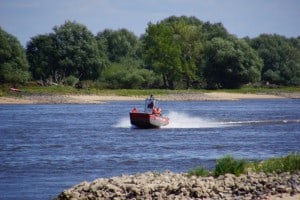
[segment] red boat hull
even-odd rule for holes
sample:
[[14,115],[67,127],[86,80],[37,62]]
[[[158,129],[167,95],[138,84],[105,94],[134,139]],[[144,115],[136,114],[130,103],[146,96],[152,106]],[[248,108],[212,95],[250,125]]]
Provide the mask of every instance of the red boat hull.
[[130,112],[130,120],[131,124],[139,128],[158,128],[169,124],[169,118],[160,116],[160,115],[145,113],[134,112]]

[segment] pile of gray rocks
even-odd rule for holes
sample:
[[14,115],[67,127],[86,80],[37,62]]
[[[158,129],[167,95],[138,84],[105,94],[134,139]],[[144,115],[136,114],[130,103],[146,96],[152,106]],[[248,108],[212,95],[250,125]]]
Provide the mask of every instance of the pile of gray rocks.
[[271,195],[281,197],[284,195],[292,196],[300,193],[300,172],[291,174],[287,172],[279,174],[253,173],[237,176],[231,174],[227,174],[216,177],[203,177],[189,176],[184,173],[175,173],[167,171],[163,173],[149,172],[132,175],[123,175],[118,177],[108,178],[101,178],[97,179],[92,182],[83,182],[73,187],[62,192],[55,200],[84,199],[113,199],[117,200],[126,199],[210,199],[265,199]]

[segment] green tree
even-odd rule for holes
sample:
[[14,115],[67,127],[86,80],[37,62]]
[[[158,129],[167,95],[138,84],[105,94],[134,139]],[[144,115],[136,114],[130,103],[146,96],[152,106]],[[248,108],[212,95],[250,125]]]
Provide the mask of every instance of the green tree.
[[204,60],[204,38],[202,26],[203,26],[203,22],[194,17],[180,16],[182,17],[171,16],[156,24],[149,24],[144,39],[144,52],[146,63],[158,73],[162,75],[164,82],[164,86],[173,89],[180,87],[189,88],[195,85],[194,83],[198,82],[200,78],[202,69],[201,66]]
[[28,70],[29,66],[26,57],[24,49],[21,45],[19,41],[14,36],[10,34],[5,31],[0,27],[0,83],[9,83],[13,85],[14,86],[19,83],[24,83],[30,79],[30,74]]
[[67,21],[63,25],[53,27],[54,33],[33,37],[27,46],[27,56],[30,63],[30,69],[34,75],[34,78],[39,79],[49,79],[56,83],[63,83],[67,77],[71,76],[81,80],[95,80],[99,78],[103,69],[107,63],[107,60],[103,53],[101,54],[96,40],[92,33],[83,25],[73,22]]
[[200,20],[193,16],[189,17],[183,15],[183,16],[178,17],[176,16],[171,16],[161,21],[161,23],[163,23],[169,26],[173,26],[175,24],[179,22],[183,22],[188,25],[200,27],[203,26],[204,23]]
[[148,88],[153,83],[153,79],[154,73],[148,70],[142,68],[143,63],[141,57],[141,43],[139,39],[131,32],[125,29],[121,29],[116,31],[108,29],[106,29],[103,31],[98,33],[96,37],[100,51],[104,51],[109,63],[102,74],[101,82],[109,88]]
[[164,86],[164,88],[176,89],[174,84],[176,80],[180,79],[180,75],[182,74],[182,69],[180,57],[181,56],[180,45],[174,40],[174,36],[172,28],[166,24],[162,23],[154,24],[149,23],[144,40],[144,54],[146,63],[157,73],[162,75]]
[[226,39],[231,37],[227,30],[226,29],[223,25],[222,23],[217,23],[213,24],[209,22],[205,22],[202,27],[203,27],[203,31],[205,36],[205,40],[209,41],[217,37],[221,38]]
[[206,49],[206,65],[204,71],[207,82],[209,88],[237,88],[247,83],[251,82],[255,82],[260,80],[260,73],[262,66],[262,62],[255,51],[244,41],[232,37],[229,41],[221,38],[215,38],[210,42],[208,42]]
[[201,32],[201,26],[189,25],[184,20],[179,20],[173,24],[174,33],[175,41],[179,44],[181,53],[180,57],[182,69],[182,81],[186,83],[186,88],[190,88],[193,82],[197,79],[196,77],[198,73],[199,67],[203,59],[204,48],[202,35]]
[[55,35],[54,39],[56,52],[55,53],[55,57],[57,62],[55,68],[55,78],[56,82],[61,82],[66,77],[72,75],[82,80],[86,80],[90,79],[95,80],[100,76],[103,66],[103,61],[100,54],[96,40],[92,33],[83,25],[73,22],[68,21],[61,26],[55,26],[54,29]]
[[121,29],[116,31],[106,29],[103,31],[98,33],[96,37],[97,41],[99,45],[102,50],[106,51],[107,55],[107,56],[111,62],[120,62],[124,57],[128,57],[137,58],[138,40],[138,38],[131,32],[125,29]]
[[[157,73],[162,75],[164,82],[164,86],[170,88],[175,88],[182,87],[186,88],[195,87],[202,87],[204,78],[203,71],[206,58],[211,55],[205,54],[205,44],[210,42],[213,38],[219,37],[228,40],[232,37],[223,26],[221,23],[212,24],[208,22],[204,23],[195,17],[190,17],[182,16],[180,17],[172,16],[167,18],[156,24],[149,24],[144,39],[144,50],[145,60],[148,65],[152,69]],[[248,70],[248,74],[243,76],[243,82],[247,81],[251,75],[255,76],[257,72],[256,70]],[[214,68],[215,72],[213,73],[221,73],[218,68]],[[210,81],[212,81],[217,77],[209,78]],[[209,70],[207,70],[206,76],[209,74]],[[249,52],[245,52],[246,55]]]
[[117,63],[115,62],[105,69],[103,73],[104,82],[106,83],[108,88],[116,89],[117,88],[132,88],[139,89],[152,88],[156,86],[161,84],[157,82],[159,81],[153,71],[141,68],[140,65],[139,61],[131,58],[125,58],[121,60],[121,61]]
[[288,39],[283,36],[277,35],[273,35],[263,34],[258,37],[250,41],[250,45],[257,51],[259,55],[263,60],[264,63],[262,71],[262,80],[273,84],[294,85],[300,85],[300,50],[299,39]]
[[50,77],[54,77],[55,73],[55,69],[54,66],[56,65],[55,54],[56,53],[54,43],[54,34],[47,34],[43,35],[39,35],[32,38],[31,39],[27,44],[27,48],[26,52],[27,58],[30,64],[30,66],[29,70],[31,71],[32,75],[35,80],[41,80],[45,81]]

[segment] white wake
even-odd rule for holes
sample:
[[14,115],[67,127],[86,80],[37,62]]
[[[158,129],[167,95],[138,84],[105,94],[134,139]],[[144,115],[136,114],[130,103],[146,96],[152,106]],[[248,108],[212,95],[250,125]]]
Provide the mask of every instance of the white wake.
[[[234,126],[254,125],[267,124],[277,124],[296,123],[300,123],[300,119],[268,120],[264,120],[242,121],[219,121],[212,119],[208,119],[201,117],[196,116],[192,116],[186,113],[175,111],[171,111],[163,115],[170,119],[170,123],[166,126],[160,127],[163,128],[176,128],[180,129],[207,128],[218,128]],[[118,128],[128,128],[135,127],[130,124],[130,120],[128,115],[128,117],[123,117],[118,120],[116,124],[113,125],[113,127]]]
[[225,125],[224,123],[215,121],[210,119],[201,118],[201,117],[190,116],[189,114],[180,112],[171,111],[171,112],[166,115],[166,116],[170,118],[170,124],[163,128],[206,128],[211,128],[224,127]]
[[[213,128],[222,127],[226,126],[226,124],[221,122],[213,121],[215,120],[206,119],[199,117],[190,116],[189,114],[180,112],[172,111],[164,115],[170,119],[170,123],[166,126],[161,127],[164,128],[178,128],[182,129],[193,128]],[[129,116],[128,117],[124,117],[120,119],[119,120],[113,127],[118,128],[129,128],[133,126],[131,126]]]
[[113,124],[113,127],[118,128],[130,128],[131,126],[129,116],[128,117],[124,117],[120,119],[119,120],[114,126]]

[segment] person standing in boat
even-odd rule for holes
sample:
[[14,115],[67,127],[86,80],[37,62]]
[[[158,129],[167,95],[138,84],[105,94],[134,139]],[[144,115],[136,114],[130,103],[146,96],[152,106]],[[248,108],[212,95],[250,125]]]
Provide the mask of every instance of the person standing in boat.
[[154,104],[154,98],[152,94],[151,94],[149,99],[148,100],[148,104],[147,108],[152,109],[155,107]]
[[147,98],[145,102],[145,112],[150,113],[152,113],[153,110],[156,106],[156,101],[153,96],[151,93],[150,98]]

